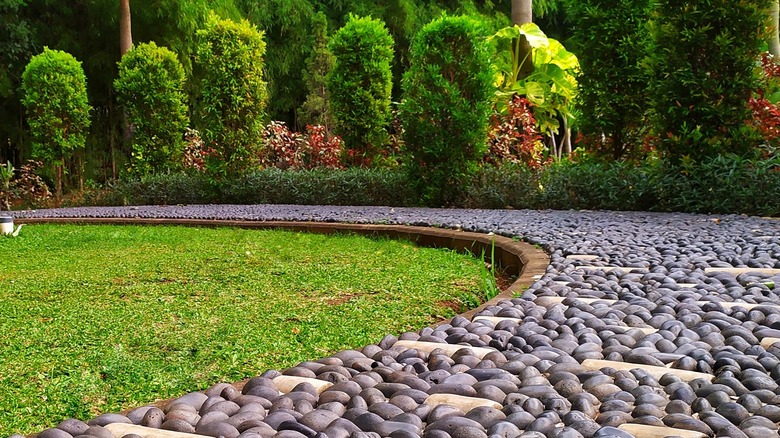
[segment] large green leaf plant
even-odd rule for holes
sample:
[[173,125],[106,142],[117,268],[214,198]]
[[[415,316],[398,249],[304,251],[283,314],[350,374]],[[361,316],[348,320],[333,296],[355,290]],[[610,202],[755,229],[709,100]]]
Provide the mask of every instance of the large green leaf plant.
[[[498,89],[496,93],[498,106],[501,110],[515,94],[524,96],[532,103],[534,116],[541,133],[550,139],[553,154],[559,159],[564,149],[571,152],[571,143],[569,133],[569,126],[575,116],[573,102],[577,95],[578,86],[576,77],[579,70],[579,63],[576,55],[568,51],[559,41],[547,37],[535,23],[526,23],[521,26],[516,25],[502,29],[489,38],[501,55],[497,57],[499,76],[496,82]],[[518,55],[520,42],[524,36],[532,49],[526,57],[520,59]],[[533,71],[523,78],[524,65],[529,62],[533,63]],[[563,139],[559,147],[554,136],[560,132],[562,127]]]

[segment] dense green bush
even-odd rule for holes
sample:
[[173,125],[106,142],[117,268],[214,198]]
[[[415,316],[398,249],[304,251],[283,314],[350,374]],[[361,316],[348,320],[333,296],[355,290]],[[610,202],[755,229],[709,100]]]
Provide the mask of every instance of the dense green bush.
[[494,75],[489,47],[478,24],[467,17],[451,17],[445,16],[425,25],[413,40],[410,55],[410,67],[403,79],[404,98],[399,112],[405,131],[404,136],[407,167],[411,182],[426,203],[438,206],[453,202],[457,195],[456,190],[474,170],[477,162],[486,152],[487,130],[494,89]]
[[119,76],[114,82],[118,102],[123,106],[132,127],[130,170],[135,173],[145,173],[170,170],[180,167],[183,144],[183,135],[188,123],[186,99],[184,92],[185,76],[183,67],[174,53],[164,47],[159,47],[153,42],[138,45],[124,55],[119,63]]
[[579,132],[586,137],[588,150],[616,159],[635,153],[645,133],[648,100],[647,89],[647,71],[641,64],[647,53],[648,35],[647,22],[650,16],[650,0],[620,0],[616,2],[606,2],[595,0],[565,0],[566,14],[571,25],[572,36],[569,41],[580,62],[579,91],[577,105],[580,115],[577,124]]
[[327,75],[333,67],[335,58],[328,48],[328,31],[327,20],[323,12],[318,12],[312,19],[312,52],[306,62],[306,68],[302,73],[304,83],[307,92],[306,99],[299,111],[298,118],[301,126],[312,125],[319,125],[324,126],[328,135],[333,127],[329,106],[329,100],[326,82]]
[[770,0],[716,0],[705,2],[693,0],[660,0],[655,3],[655,8],[651,22],[651,42],[648,63],[651,69],[649,88],[656,121],[654,128],[659,137],[658,148],[668,157],[675,161],[687,156],[697,159],[730,152],[743,155],[756,144],[744,122],[750,118],[750,112],[746,104],[757,85],[756,64],[762,39],[761,30],[765,28]]
[[265,49],[263,33],[246,21],[236,22],[229,20],[221,20],[212,15],[204,28],[198,31],[197,62],[203,75],[200,85],[200,102],[201,112],[197,126],[207,146],[216,149],[219,160],[214,170],[221,172],[244,170],[260,157],[261,137],[265,122],[266,84],[263,79],[263,57]]
[[26,109],[28,123],[33,140],[33,156],[44,161],[45,165],[54,166],[56,174],[56,195],[59,200],[62,195],[62,179],[66,161],[75,150],[84,148],[88,129],[90,125],[90,106],[88,102],[86,87],[86,78],[80,62],[71,55],[61,51],[45,48],[42,53],[33,57],[27,65],[22,76],[22,88],[24,95],[22,102]]
[[379,156],[388,139],[386,128],[390,120],[390,106],[392,86],[391,64],[393,57],[393,40],[382,21],[374,19],[351,16],[348,22],[336,32],[329,43],[329,47],[335,58],[335,64],[327,76],[326,84],[330,99],[330,108],[336,124],[335,131],[344,141],[348,154],[348,161],[353,165],[368,165]]

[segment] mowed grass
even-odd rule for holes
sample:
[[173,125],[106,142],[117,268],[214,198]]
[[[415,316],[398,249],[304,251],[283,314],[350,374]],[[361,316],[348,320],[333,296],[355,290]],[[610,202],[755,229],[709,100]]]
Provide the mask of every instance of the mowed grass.
[[290,232],[216,228],[115,226],[27,225],[16,238],[0,238],[0,436],[34,433],[73,416],[85,420],[101,413],[118,411],[199,390],[221,381],[236,381],[259,374],[268,369],[281,369],[342,350],[377,342],[385,335],[416,329],[452,314],[452,302],[471,302],[484,291],[485,269],[481,260],[446,250],[419,248],[408,242],[372,239],[351,235],[328,236]]

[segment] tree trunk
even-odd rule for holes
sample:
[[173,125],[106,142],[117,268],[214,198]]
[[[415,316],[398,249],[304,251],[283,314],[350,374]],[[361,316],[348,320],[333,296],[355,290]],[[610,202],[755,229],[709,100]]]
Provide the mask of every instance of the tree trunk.
[[[512,24],[519,26],[532,22],[532,0],[512,0],[511,7],[511,16]],[[516,59],[521,63],[520,70],[518,79],[523,79],[528,76],[533,72],[533,66],[531,48],[525,37],[521,37],[517,48]]]
[[780,38],[779,34],[780,28],[780,0],[774,0],[770,9],[770,35],[768,43],[769,47],[769,52],[776,57],[780,57]]
[[120,53],[122,56],[128,51],[129,51],[132,45],[131,17],[130,8],[130,0],[120,0]]

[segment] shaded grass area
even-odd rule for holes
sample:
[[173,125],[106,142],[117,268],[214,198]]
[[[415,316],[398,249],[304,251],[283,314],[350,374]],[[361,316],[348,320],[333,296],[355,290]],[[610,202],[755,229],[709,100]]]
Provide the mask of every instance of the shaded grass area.
[[17,238],[0,238],[0,436],[40,431],[68,417],[87,419],[100,413],[116,411],[202,389],[221,381],[237,381],[273,369],[281,369],[341,350],[379,341],[383,335],[416,329],[453,314],[452,303],[471,303],[484,292],[485,268],[481,260],[447,250],[419,248],[408,242],[372,239],[351,235],[326,236],[293,232],[175,227],[28,225]]

